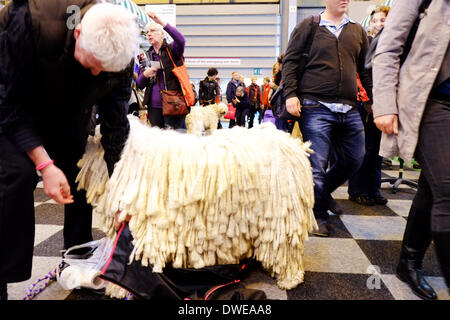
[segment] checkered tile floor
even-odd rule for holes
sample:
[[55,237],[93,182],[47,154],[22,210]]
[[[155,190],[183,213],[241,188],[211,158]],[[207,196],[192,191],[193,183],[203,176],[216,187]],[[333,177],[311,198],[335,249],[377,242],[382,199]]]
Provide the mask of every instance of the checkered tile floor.
[[[311,237],[305,245],[305,282],[293,290],[283,291],[276,286],[275,281],[260,270],[256,270],[244,281],[248,287],[262,289],[270,299],[295,300],[399,300],[418,299],[405,284],[394,275],[408,213],[415,191],[403,185],[395,195],[390,190],[389,183],[382,185],[382,194],[390,200],[386,206],[364,207],[349,201],[346,185],[339,188],[332,194],[346,213],[341,216],[331,216],[329,222],[332,233],[329,238]],[[59,251],[63,243],[63,221],[62,206],[57,204],[46,196],[40,184],[35,192],[36,231],[32,278],[27,281],[9,285],[9,298],[14,300],[23,298],[31,284],[57,266],[61,260]],[[107,298],[95,294],[88,290],[65,291],[57,283],[53,283],[34,299],[39,300],[94,300]],[[428,280],[438,294],[439,299],[450,300],[432,245],[425,256],[423,268]],[[103,237],[98,221],[94,216],[93,231],[95,240]],[[405,171],[404,177],[408,179],[417,179],[419,173],[415,171]],[[383,170],[383,176],[398,176],[396,171]]]

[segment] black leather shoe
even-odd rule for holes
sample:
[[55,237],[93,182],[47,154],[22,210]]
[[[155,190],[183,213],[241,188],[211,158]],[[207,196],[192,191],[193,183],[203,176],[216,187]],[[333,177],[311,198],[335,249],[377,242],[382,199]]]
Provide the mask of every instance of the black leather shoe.
[[373,199],[370,198],[366,196],[359,196],[355,197],[349,196],[349,200],[350,200],[361,205],[368,206],[372,206],[375,204]]
[[376,197],[371,197],[372,201],[375,205],[383,205],[387,204],[388,200],[385,197],[381,196],[374,196]]
[[433,288],[429,285],[424,276],[421,269],[421,265],[423,257],[423,255],[416,250],[405,246],[403,246],[399,264],[396,271],[396,274],[399,279],[408,284],[408,285],[415,294],[421,298],[427,300],[433,300],[437,299],[437,295]]
[[331,198],[330,202],[329,203],[329,209],[333,214],[337,215],[341,215],[345,212],[342,209],[335,200]]
[[7,290],[7,284],[5,283],[0,283],[0,300],[8,300],[7,297],[8,299]]
[[325,220],[317,219],[318,229],[317,231],[313,231],[312,234],[316,236],[323,237],[329,237],[330,233],[327,225],[327,221]]

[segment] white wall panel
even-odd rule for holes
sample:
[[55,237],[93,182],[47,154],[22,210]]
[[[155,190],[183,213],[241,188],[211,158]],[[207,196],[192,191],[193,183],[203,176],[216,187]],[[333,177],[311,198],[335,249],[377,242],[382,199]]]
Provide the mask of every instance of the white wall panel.
[[260,46],[264,46],[275,47],[278,41],[279,37],[278,35],[274,35],[268,36],[267,35],[231,36],[216,35],[210,36],[186,36],[185,34],[186,42],[189,47],[202,46],[215,46],[219,47],[228,46],[245,46],[249,47]]
[[262,74],[257,76],[261,79],[265,76],[272,76],[272,67],[279,55],[280,39],[280,13],[278,4],[223,4],[219,5],[177,5],[177,28],[182,32],[186,39],[185,58],[199,57],[207,59],[228,58],[239,58],[239,65],[202,65],[198,64],[192,65],[186,64],[192,81],[197,85],[199,80],[205,77],[209,67],[216,67],[219,71],[219,76],[222,80],[222,87],[225,87],[231,76],[231,71],[236,71],[242,74],[248,79],[252,76],[256,68]]

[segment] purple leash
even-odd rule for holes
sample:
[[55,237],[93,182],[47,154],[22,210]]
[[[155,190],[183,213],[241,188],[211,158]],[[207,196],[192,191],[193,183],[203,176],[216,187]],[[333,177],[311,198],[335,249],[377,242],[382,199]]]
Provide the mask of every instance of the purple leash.
[[[32,284],[27,292],[26,296],[22,299],[25,300],[30,300],[37,296],[39,294],[46,288],[48,287],[51,282],[56,280],[57,274],[64,268],[65,264],[63,261],[61,264],[42,278],[38,278],[36,282]],[[43,282],[43,284],[39,286],[38,285],[42,282]]]

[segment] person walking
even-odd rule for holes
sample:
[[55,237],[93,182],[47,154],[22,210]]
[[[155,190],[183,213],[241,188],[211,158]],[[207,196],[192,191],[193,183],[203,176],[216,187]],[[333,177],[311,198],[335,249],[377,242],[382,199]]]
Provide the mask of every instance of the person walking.
[[[326,0],[326,9],[318,18],[311,17],[306,19],[296,27],[292,33],[283,61],[282,76],[287,111],[295,116],[300,117],[300,127],[305,141],[311,141],[314,152],[310,158],[313,171],[315,203],[314,212],[319,228],[313,235],[326,237],[330,235],[327,223],[328,213],[332,200],[331,193],[348,179],[361,165],[365,153],[364,142],[364,128],[356,106],[357,94],[356,73],[359,73],[362,83],[371,97],[372,84],[370,76],[364,65],[368,42],[367,36],[362,26],[350,19],[346,14],[349,0]],[[312,29],[316,29],[306,65],[300,78],[298,69],[300,60],[305,50],[306,40]],[[327,171],[331,146],[333,146],[337,156],[337,162]]]
[[[450,30],[450,1],[431,1],[427,10],[423,10],[425,1],[421,0],[394,1],[379,39],[373,61],[374,100],[373,109],[375,125],[383,132],[380,149],[380,155],[386,157],[398,156],[410,164],[413,157],[418,160],[422,169],[420,174],[417,191],[410,209],[402,243],[399,262],[396,273],[399,278],[408,284],[415,294],[424,299],[437,299],[436,293],[426,280],[422,272],[422,261],[427,249],[433,240],[443,276],[448,288],[450,288],[450,167],[448,162],[450,158],[450,82],[450,57],[449,52]],[[420,22],[409,52],[402,65],[400,63],[410,32],[419,17]]]

